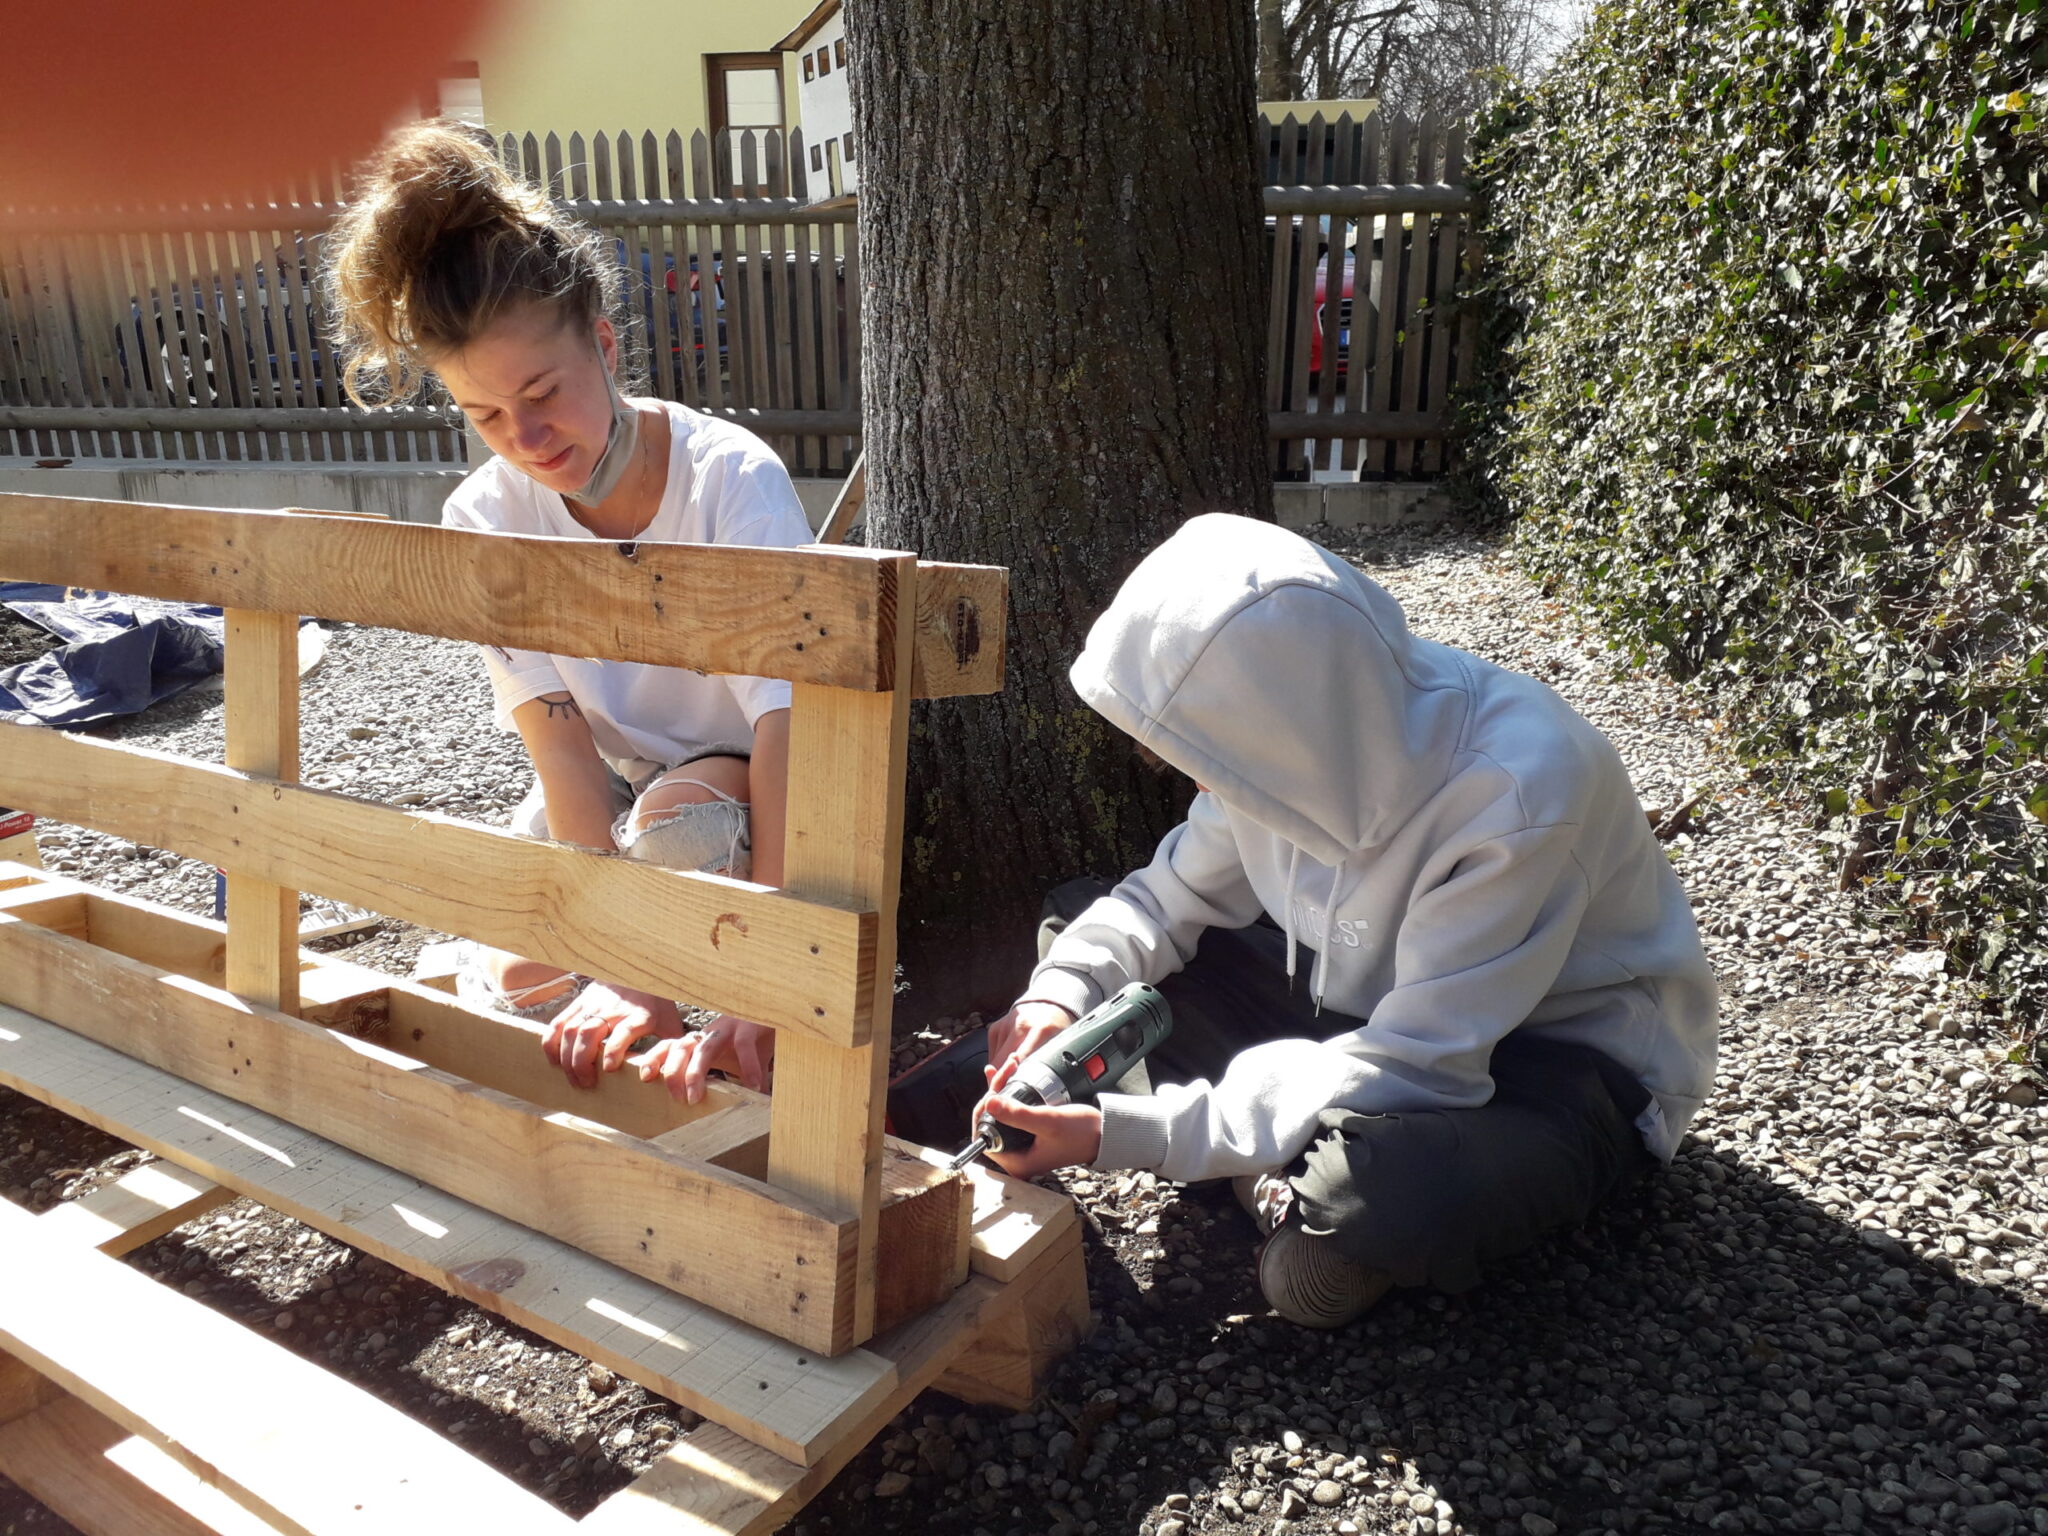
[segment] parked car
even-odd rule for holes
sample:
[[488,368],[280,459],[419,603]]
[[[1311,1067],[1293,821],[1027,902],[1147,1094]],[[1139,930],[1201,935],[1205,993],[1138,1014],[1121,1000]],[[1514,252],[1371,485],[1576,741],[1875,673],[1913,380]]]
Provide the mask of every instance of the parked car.
[[[325,365],[325,347],[316,315],[310,322],[301,302],[315,291],[312,263],[302,239],[296,239],[291,257],[278,247],[249,274],[241,271],[208,274],[187,286],[164,290],[155,288],[131,300],[129,316],[114,331],[114,354],[124,388],[135,396],[147,386],[169,389],[174,399],[186,404],[216,404],[252,394],[252,383],[261,377],[290,404],[315,404]],[[220,375],[215,354],[217,333],[223,344],[245,348],[235,383]],[[277,292],[285,261],[295,259],[298,269],[293,293]]]
[[[667,343],[678,377],[693,371],[700,391],[707,386],[706,329],[703,295],[706,281],[698,255],[688,252],[680,264],[674,254],[663,253],[663,282],[675,301],[668,306]],[[739,291],[732,286],[746,280],[749,256],[713,251],[710,263],[711,313],[716,329],[718,379],[726,389],[732,386],[729,325]],[[837,316],[836,340],[844,388],[849,357],[843,257],[830,261],[839,299],[829,312]],[[766,314],[755,323],[765,324],[768,336],[781,337],[774,312],[797,276],[798,253],[784,252],[787,282],[771,284],[765,298]],[[651,347],[657,343],[655,314],[650,303],[639,316]],[[651,291],[654,252],[644,251],[640,254],[641,280]],[[807,257],[821,281],[826,258],[815,251]],[[822,341],[815,321],[811,344],[815,355],[821,355]],[[621,240],[614,245],[622,266],[629,260]],[[681,300],[687,286],[688,306]],[[683,334],[686,313],[689,335]],[[762,262],[774,259],[764,251]]]
[[[1376,255],[1368,267],[1368,291],[1362,312],[1357,308],[1355,299],[1357,251],[1348,249],[1343,254],[1337,320],[1335,374],[1340,385],[1347,378],[1355,320],[1362,318],[1361,344],[1370,349],[1377,334],[1377,311],[1371,296],[1379,287],[1380,262]],[[1309,373],[1312,384],[1320,381],[1325,343],[1325,313],[1332,254],[1326,251],[1318,262],[1315,278],[1313,320],[1310,341]]]

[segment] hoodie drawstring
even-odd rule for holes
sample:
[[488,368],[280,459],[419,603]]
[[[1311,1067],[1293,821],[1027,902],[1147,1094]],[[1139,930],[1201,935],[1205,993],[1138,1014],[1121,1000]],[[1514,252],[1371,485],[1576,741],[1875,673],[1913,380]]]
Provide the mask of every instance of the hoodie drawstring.
[[1291,856],[1289,864],[1286,897],[1283,907],[1283,928],[1287,943],[1285,970],[1290,992],[1296,972],[1295,887],[1301,853],[1299,846],[1291,845]]
[[1323,942],[1319,948],[1316,963],[1312,970],[1311,993],[1315,1012],[1318,1017],[1323,1003],[1328,954],[1332,947],[1336,923],[1335,908],[1342,868],[1341,864],[1332,871],[1332,878],[1325,905],[1325,930]]
[[[1325,905],[1325,931],[1311,972],[1310,987],[1315,1013],[1319,1016],[1324,998],[1328,958],[1335,921],[1334,909],[1342,874],[1341,864],[1333,870]],[[1295,907],[1301,850],[1299,846],[1290,844],[1291,853],[1289,862],[1283,928],[1287,942],[1286,969],[1290,993],[1296,973],[1297,939],[1295,924]]]

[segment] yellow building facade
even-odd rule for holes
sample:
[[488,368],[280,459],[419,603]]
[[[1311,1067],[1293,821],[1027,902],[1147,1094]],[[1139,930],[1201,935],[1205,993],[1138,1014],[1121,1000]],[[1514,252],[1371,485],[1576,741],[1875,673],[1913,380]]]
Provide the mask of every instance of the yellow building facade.
[[800,121],[795,57],[775,51],[779,41],[811,13],[818,0],[503,0],[464,66],[472,66],[483,119],[494,133],[581,134],[680,130],[686,141],[694,131],[796,126]]

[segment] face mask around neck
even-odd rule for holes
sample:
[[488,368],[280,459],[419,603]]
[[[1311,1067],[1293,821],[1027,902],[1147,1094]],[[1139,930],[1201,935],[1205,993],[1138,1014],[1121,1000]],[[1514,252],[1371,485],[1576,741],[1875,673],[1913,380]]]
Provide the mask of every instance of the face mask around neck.
[[[571,499],[588,506],[603,502],[616,490],[633,461],[637,445],[639,429],[638,413],[619,391],[615,380],[607,367],[606,382],[612,405],[612,416],[606,445],[585,484],[570,495]],[[599,349],[600,363],[603,367],[601,344]]]

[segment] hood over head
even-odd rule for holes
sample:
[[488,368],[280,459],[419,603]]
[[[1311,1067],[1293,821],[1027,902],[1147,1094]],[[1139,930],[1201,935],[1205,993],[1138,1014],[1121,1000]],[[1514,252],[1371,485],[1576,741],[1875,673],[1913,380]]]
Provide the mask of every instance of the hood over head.
[[1468,682],[1450,651],[1410,637],[1400,608],[1387,593],[1340,558],[1275,525],[1225,513],[1191,519],[1141,562],[1094,625],[1069,677],[1088,704],[1148,749],[1210,789],[1228,806],[1327,866],[1386,841],[1447,780],[1466,718]]

